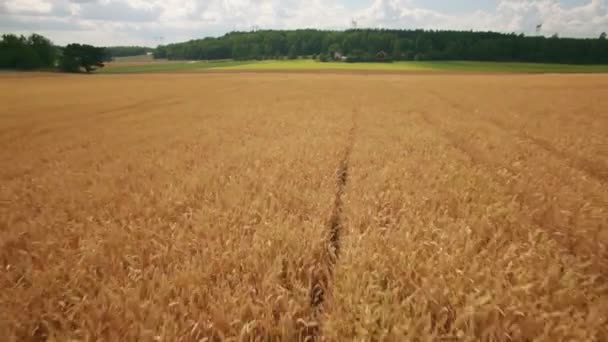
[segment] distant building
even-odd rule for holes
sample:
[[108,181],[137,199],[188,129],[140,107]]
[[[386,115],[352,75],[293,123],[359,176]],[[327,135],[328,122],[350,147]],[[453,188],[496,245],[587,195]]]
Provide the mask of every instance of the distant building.
[[387,53],[384,51],[379,51],[376,55],[376,59],[381,60],[383,60],[387,58]]

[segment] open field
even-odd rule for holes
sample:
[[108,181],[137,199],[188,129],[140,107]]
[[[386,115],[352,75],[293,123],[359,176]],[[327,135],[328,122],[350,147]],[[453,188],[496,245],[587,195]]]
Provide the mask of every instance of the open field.
[[409,62],[379,63],[323,63],[312,60],[244,61],[149,61],[145,60],[141,62],[130,62],[126,63],[121,61],[109,63],[107,67],[98,72],[103,73],[136,73],[159,72],[227,70],[254,71],[270,71],[274,70],[285,71],[368,71],[403,72],[462,72],[485,73],[603,73],[608,72],[608,65],[578,65],[556,64],[521,63],[483,62]]
[[205,341],[226,340],[383,340],[608,341],[608,165],[608,75],[329,75],[274,73],[188,74],[89,76],[15,73],[0,75],[0,330],[3,341],[48,340]]
[[147,63],[155,63],[153,62],[160,63],[167,61],[163,59],[154,59],[152,55],[146,55],[148,54],[144,55],[133,56],[117,57],[113,57],[113,61],[109,62],[112,65],[118,65],[131,64],[140,63],[138,64]]
[[243,62],[229,61],[179,61],[157,60],[153,60],[148,62],[112,62],[107,64],[105,68],[98,70],[99,73],[106,74],[140,73],[167,72],[192,71],[201,71],[218,68],[227,68],[240,65]]

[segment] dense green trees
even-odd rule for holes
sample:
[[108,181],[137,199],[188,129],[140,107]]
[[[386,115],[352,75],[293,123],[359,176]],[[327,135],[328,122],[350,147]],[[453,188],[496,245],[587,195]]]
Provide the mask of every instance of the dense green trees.
[[69,72],[79,72],[84,69],[88,73],[104,66],[103,62],[106,58],[106,54],[105,49],[83,44],[69,44],[63,49],[63,53],[60,60],[59,66],[62,71]]
[[115,46],[111,47],[105,47],[107,55],[109,58],[117,57],[140,56],[148,53],[149,52],[153,52],[154,50],[153,48],[137,46]]
[[159,46],[154,53],[156,58],[183,59],[272,59],[277,58],[315,55],[323,59],[333,57],[335,52],[345,55],[351,60],[374,61],[379,52],[384,52],[387,57],[381,60],[464,60],[543,62],[587,64],[594,63],[608,63],[608,42],[603,34],[603,39],[587,39],[528,37],[522,35],[487,32],[454,31],[394,30],[363,30],[333,31],[306,30],[280,31],[232,32],[218,38],[208,38],[181,43]]
[[103,61],[107,60],[108,54],[104,48],[99,48],[88,45],[70,44],[64,48],[54,46],[51,41],[41,35],[33,34],[29,37],[7,34],[2,36],[0,43],[0,69],[30,70],[49,69],[54,69],[58,67],[61,71],[72,72],[78,72],[83,71],[90,72],[100,67],[103,67]]
[[[307,57],[327,61],[339,56],[347,56],[346,61],[446,60],[512,61],[587,64],[608,64],[608,40],[604,32],[596,39],[550,38],[488,32],[455,31],[395,30],[375,30],[367,29],[340,31],[306,30],[279,31],[233,32],[218,38],[208,38],[161,46],[153,50],[155,58],[165,58],[177,60],[211,60],[226,59],[245,60]],[[0,41],[0,69],[20,69],[25,70],[59,68],[65,71],[90,71],[103,66],[102,62],[112,57],[146,54],[153,49],[142,47],[114,47],[103,49],[87,45],[71,44],[64,49],[54,46],[48,39],[36,34],[27,37],[7,34]]]
[[2,40],[0,40],[0,69],[14,69],[29,70],[45,68],[54,68],[58,51],[49,40],[42,36],[34,34],[28,37],[8,34],[2,36]]

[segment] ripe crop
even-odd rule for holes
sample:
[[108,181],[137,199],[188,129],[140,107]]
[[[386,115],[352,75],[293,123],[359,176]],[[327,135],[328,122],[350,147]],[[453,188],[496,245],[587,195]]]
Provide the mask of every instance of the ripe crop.
[[608,340],[608,120],[607,77],[599,75],[397,75],[208,73],[194,74],[108,76],[0,75],[0,335],[9,340],[159,340],[163,341],[238,340],[533,340]]

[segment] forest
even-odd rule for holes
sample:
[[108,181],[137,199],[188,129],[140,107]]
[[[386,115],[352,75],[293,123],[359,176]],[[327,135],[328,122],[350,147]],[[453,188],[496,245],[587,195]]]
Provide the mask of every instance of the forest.
[[155,58],[165,58],[175,60],[204,60],[225,59],[246,60],[308,57],[326,61],[338,57],[347,61],[436,60],[458,60],[592,64],[608,63],[608,43],[605,32],[595,39],[560,38],[557,34],[551,37],[529,36],[491,32],[406,30],[363,29],[340,31],[307,30],[266,30],[251,32],[232,32],[217,38],[212,37],[185,42],[158,46],[154,52]]
[[[339,60],[349,62],[387,62],[403,60],[427,61],[438,60],[557,63],[580,64],[608,64],[608,41],[604,32],[596,39],[581,39],[535,36],[529,36],[491,32],[364,29],[341,31],[307,30],[270,30],[247,32],[232,32],[217,38],[211,37],[150,48],[133,46],[118,46],[95,50],[92,46],[80,47],[74,43],[72,51],[77,53],[70,62],[63,57],[65,48],[56,46],[48,39],[38,34],[33,34],[28,37],[9,34],[3,35],[0,41],[0,69],[39,70],[71,65],[68,69],[74,71],[74,65],[86,60],[92,61],[82,66],[85,70],[116,57],[142,55],[152,51],[156,59],[183,60],[220,60],[224,59],[249,60],[312,58],[322,61]],[[88,56],[77,56],[87,51]]]
[[[0,40],[0,69],[12,69],[29,70],[54,68],[60,61],[64,48],[53,44],[49,39],[38,34],[33,34],[28,36],[9,34],[3,34]],[[149,52],[153,52],[154,48],[138,46],[114,46],[103,48],[103,51],[97,51],[103,55],[99,57],[104,61],[110,61],[116,57],[120,57],[144,55]]]
[[0,69],[19,70],[57,70],[67,72],[78,72],[85,71],[88,73],[104,66],[104,62],[110,60],[111,56],[105,48],[82,44],[71,43],[64,47],[55,46],[49,39],[37,34],[32,34],[27,37],[22,35],[18,36],[13,34],[6,34],[1,36],[0,43]]
[[54,68],[59,54],[59,49],[53,45],[49,39],[37,34],[33,34],[28,37],[9,34],[1,36],[0,42],[0,69],[13,69],[28,70]]
[[154,48],[139,46],[113,46],[105,48],[108,58],[121,57],[138,56],[147,54],[149,52],[153,52]]

